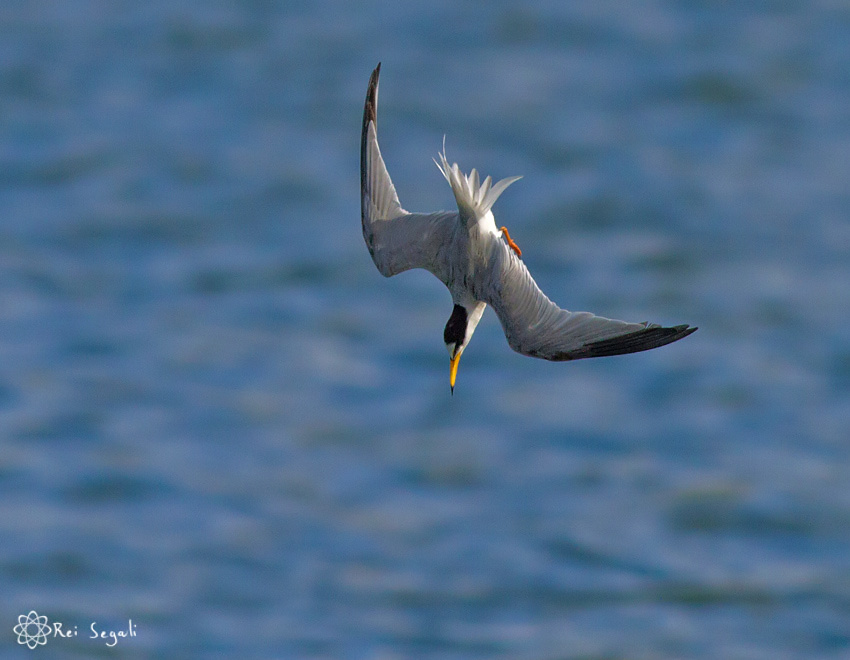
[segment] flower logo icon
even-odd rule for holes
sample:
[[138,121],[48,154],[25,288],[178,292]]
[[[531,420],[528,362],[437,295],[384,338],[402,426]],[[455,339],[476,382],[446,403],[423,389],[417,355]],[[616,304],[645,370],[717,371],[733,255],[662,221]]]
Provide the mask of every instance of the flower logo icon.
[[47,622],[47,616],[40,616],[33,610],[26,615],[20,615],[18,618],[18,624],[14,626],[13,631],[18,637],[18,644],[25,644],[31,649],[35,649],[37,645],[45,645],[47,642],[47,638],[51,631],[51,627]]

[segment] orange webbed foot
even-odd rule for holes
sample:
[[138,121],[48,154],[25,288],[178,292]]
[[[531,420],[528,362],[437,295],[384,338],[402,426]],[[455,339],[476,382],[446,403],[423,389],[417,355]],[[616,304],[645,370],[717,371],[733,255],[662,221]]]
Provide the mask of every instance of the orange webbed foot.
[[522,252],[516,243],[512,239],[506,227],[502,226],[500,229],[509,247],[516,253],[519,258],[522,258]]

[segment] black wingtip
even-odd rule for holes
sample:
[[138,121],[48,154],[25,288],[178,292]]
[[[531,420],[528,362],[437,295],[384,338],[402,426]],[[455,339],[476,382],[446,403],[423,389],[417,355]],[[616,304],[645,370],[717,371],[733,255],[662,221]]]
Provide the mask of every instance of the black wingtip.
[[664,327],[657,325],[649,325],[642,330],[610,339],[588,343],[580,349],[569,353],[565,359],[576,359],[613,356],[640,352],[660,347],[680,340],[695,332],[698,328],[683,324],[678,326]]
[[377,126],[377,101],[381,63],[379,62],[373,71],[370,77],[364,109],[363,125],[364,131],[370,120]]
[[370,77],[364,108],[362,124],[361,141],[361,216],[365,218],[365,209],[363,199],[363,195],[367,188],[367,172],[368,168],[367,157],[367,144],[368,126],[371,121],[376,129],[377,125],[377,114],[378,88],[381,63],[379,62]]

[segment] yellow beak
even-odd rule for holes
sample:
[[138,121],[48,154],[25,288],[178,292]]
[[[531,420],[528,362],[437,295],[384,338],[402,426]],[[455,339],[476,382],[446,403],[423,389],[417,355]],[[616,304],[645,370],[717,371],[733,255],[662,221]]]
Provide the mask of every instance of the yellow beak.
[[452,393],[453,394],[459,362],[462,352],[458,351],[455,356],[451,358],[450,379],[450,385]]

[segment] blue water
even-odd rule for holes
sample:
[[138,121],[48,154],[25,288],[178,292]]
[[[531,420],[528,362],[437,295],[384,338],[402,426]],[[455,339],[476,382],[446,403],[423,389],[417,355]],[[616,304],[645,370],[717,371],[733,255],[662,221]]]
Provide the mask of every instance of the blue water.
[[[457,2],[40,2],[5,0],[0,18],[0,657],[232,658],[809,659],[850,657],[850,12],[842,2]],[[465,354],[452,398],[442,331],[452,307],[447,290],[426,272],[409,272],[387,281],[375,270],[360,235],[358,153],[362,105],[369,73],[383,61],[379,127],[384,154],[406,209],[452,208],[452,195],[431,161],[445,136],[449,158],[496,177],[524,175],[495,206],[542,288],[561,305],[625,319],[699,325],[697,334],[657,352],[555,365],[511,352],[489,311]],[[30,609],[79,633],[32,650],[18,644],[12,627]],[[110,649],[89,630],[125,630],[130,619],[137,633]]]

